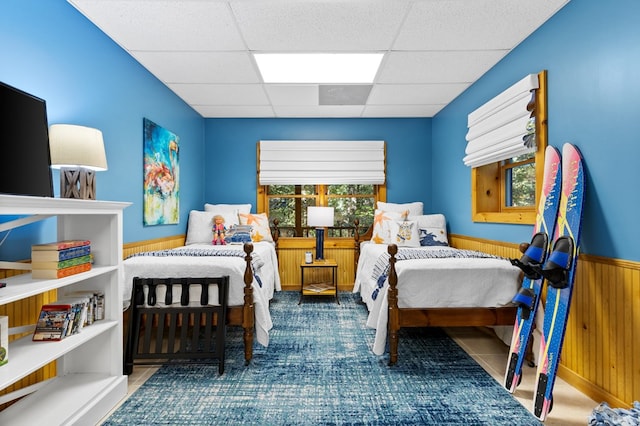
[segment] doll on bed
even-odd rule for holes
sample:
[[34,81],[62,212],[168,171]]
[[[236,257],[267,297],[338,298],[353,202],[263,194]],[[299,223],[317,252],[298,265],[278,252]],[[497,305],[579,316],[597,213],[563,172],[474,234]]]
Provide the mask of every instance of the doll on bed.
[[226,228],[224,223],[225,221],[222,215],[215,215],[213,218],[213,238],[212,245],[226,245],[225,238]]

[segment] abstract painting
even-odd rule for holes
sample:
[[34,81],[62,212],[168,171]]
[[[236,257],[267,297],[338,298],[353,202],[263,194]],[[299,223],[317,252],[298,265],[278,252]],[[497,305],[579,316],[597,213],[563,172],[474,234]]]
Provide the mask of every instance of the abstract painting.
[[144,129],[144,149],[143,153],[144,159],[144,207],[143,222],[145,226],[153,225],[174,224],[179,223],[179,137],[173,133],[144,117],[143,121]]

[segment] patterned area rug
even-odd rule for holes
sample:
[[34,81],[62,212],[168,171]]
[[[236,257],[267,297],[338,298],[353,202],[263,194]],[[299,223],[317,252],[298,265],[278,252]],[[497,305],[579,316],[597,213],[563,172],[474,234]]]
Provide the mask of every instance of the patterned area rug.
[[277,293],[271,305],[274,327],[268,349],[256,344],[252,363],[244,366],[241,328],[229,327],[226,354],[225,374],[219,376],[217,366],[180,363],[163,366],[106,421],[105,425],[423,425],[540,425],[538,421],[440,329],[409,329],[401,331],[398,365],[391,367],[387,365],[388,356],[375,356],[371,351],[375,331],[365,328],[367,310],[356,295],[341,292],[339,306],[332,298],[306,297],[302,305],[297,305],[299,294],[295,292]]

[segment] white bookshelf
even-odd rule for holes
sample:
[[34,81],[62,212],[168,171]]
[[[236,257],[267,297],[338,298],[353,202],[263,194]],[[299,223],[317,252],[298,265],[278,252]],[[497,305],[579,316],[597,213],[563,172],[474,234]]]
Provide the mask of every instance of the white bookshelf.
[[[44,423],[53,425],[96,424],[127,394],[127,378],[123,373],[123,345],[122,298],[119,281],[122,275],[123,218],[122,211],[131,203],[4,195],[0,194],[0,216],[15,216],[19,218],[0,224],[0,231],[5,231],[53,216],[57,217],[57,240],[86,239],[91,241],[91,250],[94,256],[94,265],[90,271],[59,279],[45,280],[33,280],[30,273],[4,279],[8,286],[0,290],[0,306],[17,301],[57,288],[59,296],[79,290],[101,291],[105,297],[105,319],[86,327],[79,333],[57,342],[33,342],[30,335],[9,344],[9,362],[0,368],[0,389],[5,389],[50,362],[55,361],[57,365],[57,377],[35,386],[34,391],[0,413],[0,425],[30,425]],[[24,391],[19,390],[14,393],[18,396]]]

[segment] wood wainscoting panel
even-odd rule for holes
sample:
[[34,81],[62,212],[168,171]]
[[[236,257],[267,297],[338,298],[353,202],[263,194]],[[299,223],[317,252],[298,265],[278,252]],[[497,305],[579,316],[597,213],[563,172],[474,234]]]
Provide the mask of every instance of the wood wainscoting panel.
[[165,250],[183,246],[185,241],[185,234],[181,235],[178,235],[155,239],[123,244],[123,258],[125,259],[133,254],[149,251]]
[[[39,316],[42,305],[53,302],[57,300],[57,290],[52,290],[47,292],[43,293],[8,304],[0,306],[0,316],[9,316],[9,328],[24,326],[35,325]],[[49,378],[56,376],[56,363],[52,362],[37,370],[7,388],[0,391],[0,396],[28,387]],[[0,270],[0,279],[24,273],[27,271],[21,270]],[[32,331],[28,332],[9,336],[9,341],[12,341],[32,333]],[[6,366],[0,368],[11,368],[11,352],[9,352],[9,361]],[[0,410],[6,408],[9,404],[0,404]]]
[[[559,376],[596,401],[605,401],[616,407],[627,407],[640,397],[640,340],[638,332],[640,328],[640,262],[631,261],[581,254],[578,261],[571,304],[559,369]],[[449,240],[452,246],[463,249],[479,250],[506,257],[521,257],[516,244],[512,244],[457,235],[450,235]]]
[[[315,257],[315,239],[309,238],[293,238],[281,237],[278,241],[278,258],[281,283],[283,290],[299,290],[301,284],[300,263],[304,261],[306,251],[311,251]],[[335,259],[338,265],[338,289],[341,291],[351,291],[353,288],[355,272],[354,259],[354,250],[355,244],[353,238],[333,238],[325,240],[324,253],[325,258]]]

